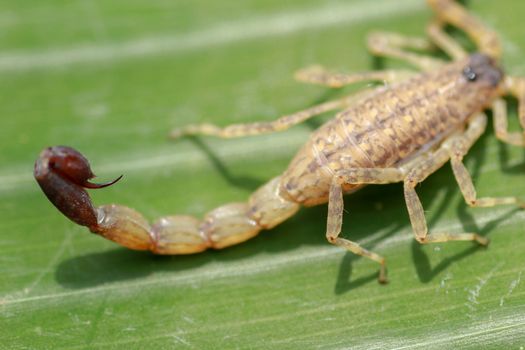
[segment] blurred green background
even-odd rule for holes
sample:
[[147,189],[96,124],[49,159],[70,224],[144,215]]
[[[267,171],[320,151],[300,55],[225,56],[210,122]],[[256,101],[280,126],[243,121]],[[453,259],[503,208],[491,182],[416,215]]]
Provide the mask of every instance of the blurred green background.
[[[200,216],[222,203],[243,200],[259,185],[284,170],[292,155],[323,120],[323,116],[280,134],[231,140],[202,138],[167,141],[169,128],[197,122],[228,123],[271,119],[345,93],[297,83],[291,78],[295,69],[317,62],[347,72],[402,66],[400,62],[374,59],[365,51],[365,34],[374,28],[421,36],[432,14],[421,0],[383,0],[371,1],[269,0],[222,1],[200,0],[88,0],[68,1],[4,0],[0,10],[0,349],[197,348],[348,348],[365,349],[470,348],[521,348],[525,345],[524,228],[525,212],[511,208],[469,209],[464,204],[448,164],[418,187],[432,230],[479,231],[493,240],[488,250],[464,242],[421,247],[413,241],[400,185],[369,187],[347,198],[344,235],[387,257],[390,283],[384,287],[376,282],[377,266],[327,244],[324,237],[326,206],[301,210],[294,218],[242,245],[192,256],[164,257],[125,250],[67,221],[47,201],[32,178],[32,165],[42,147],[64,143],[83,151],[102,181],[124,173],[124,179],[116,186],[92,193],[95,203],[118,203],[135,208],[150,219],[174,213]],[[481,195],[525,195],[525,151],[496,142],[491,128],[472,150],[466,161]],[[503,41],[506,71],[525,76],[523,24],[525,2],[480,0],[468,2],[468,7],[499,33]],[[511,100],[513,127],[517,126],[515,102]]]

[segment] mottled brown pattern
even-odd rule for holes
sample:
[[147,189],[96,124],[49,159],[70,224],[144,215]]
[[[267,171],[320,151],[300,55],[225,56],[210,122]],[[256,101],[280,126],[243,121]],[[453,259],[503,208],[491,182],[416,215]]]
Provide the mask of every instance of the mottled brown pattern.
[[[501,77],[501,72],[488,57],[480,54],[474,54],[460,61],[448,64],[433,72],[425,73],[401,83],[379,88],[375,94],[358,104],[343,111],[312,134],[310,140],[298,153],[283,176],[281,191],[284,197],[306,205],[315,205],[327,201],[330,183],[334,173],[341,169],[358,168],[389,167],[401,164],[421,152],[437,145],[452,132],[463,126],[469,118],[486,107],[488,102],[498,95],[498,86],[494,86],[494,77]],[[462,73],[466,67],[472,67],[478,74],[473,82]],[[345,185],[345,191],[353,190],[354,185]]]

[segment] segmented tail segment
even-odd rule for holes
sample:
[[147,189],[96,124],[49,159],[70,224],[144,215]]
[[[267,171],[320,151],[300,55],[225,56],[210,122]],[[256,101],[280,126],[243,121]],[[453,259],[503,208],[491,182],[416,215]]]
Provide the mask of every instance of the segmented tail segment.
[[279,193],[280,177],[276,177],[261,187],[249,197],[248,203],[232,203],[221,206],[208,213],[202,221],[190,216],[168,216],[160,218],[152,226],[139,212],[127,207],[113,204],[94,208],[85,188],[99,188],[110,184],[95,185],[87,181],[94,177],[86,158],[70,147],[59,146],[47,148],[42,152],[35,165],[35,177],[40,186],[50,200],[63,214],[80,225],[87,226],[91,231],[130,249],[139,250],[149,250],[156,254],[174,255],[198,253],[209,248],[220,249],[243,242],[255,236],[263,229],[271,229],[297,212],[299,205],[282,198]]
[[194,217],[181,215],[161,217],[151,226],[143,216],[134,210],[120,205],[106,205],[97,208],[98,225],[92,231],[101,235],[126,247],[137,250],[149,250],[156,254],[173,255],[198,253],[209,248],[220,249],[241,243],[255,236],[263,229],[270,229],[295,214],[299,208],[298,204],[284,200],[279,195],[280,177],[276,177],[251,195],[248,202],[239,202],[226,204],[215,209],[205,215],[204,220],[200,221]]
[[479,52],[485,53],[496,61],[500,60],[502,52],[500,40],[495,32],[486,26],[471,14],[461,5],[454,0],[427,0],[427,2],[433,9],[440,21],[448,23],[461,29],[467,33],[469,37],[473,40],[477,47]]

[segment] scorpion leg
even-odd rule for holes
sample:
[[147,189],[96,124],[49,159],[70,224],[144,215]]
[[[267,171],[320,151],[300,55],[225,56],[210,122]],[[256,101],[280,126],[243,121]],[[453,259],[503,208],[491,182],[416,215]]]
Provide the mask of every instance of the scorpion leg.
[[211,124],[194,124],[172,130],[170,134],[170,138],[178,138],[182,136],[193,135],[208,135],[223,138],[232,138],[256,135],[282,131],[286,130],[291,127],[326,112],[346,107],[355,99],[354,96],[348,96],[343,98],[322,103],[292,114],[283,116],[274,121],[266,122],[261,122],[234,124],[227,126],[221,127]]
[[386,263],[383,257],[362,247],[357,243],[344,238],[339,237],[341,232],[343,211],[344,207],[342,186],[344,183],[355,184],[361,183],[374,184],[382,184],[402,181],[404,175],[402,170],[394,168],[378,168],[366,169],[359,168],[353,169],[342,170],[336,173],[331,185],[329,195],[327,224],[326,235],[328,241],[335,245],[343,247],[357,255],[366,257],[380,264],[379,283],[387,283],[386,272]]
[[459,43],[448,34],[444,31],[444,27],[445,23],[438,20],[433,20],[427,28],[427,33],[431,39],[434,44],[444,51],[444,52],[455,60],[459,60],[466,57],[468,54],[464,48],[459,45]]
[[[343,184],[383,184],[399,182],[403,182],[406,203],[410,219],[416,240],[423,243],[454,241],[476,241],[480,244],[487,245],[489,240],[474,233],[435,233],[429,234],[423,208],[415,190],[416,185],[449,161],[454,154],[454,149],[461,144],[465,152],[482,133],[486,124],[486,118],[485,114],[479,114],[470,123],[464,134],[456,134],[448,138],[437,150],[419,156],[407,163],[396,168],[366,168],[341,170],[336,173],[330,188],[328,210],[328,215],[326,236],[330,243],[344,247],[358,255],[364,256],[379,263],[381,267],[379,277],[380,282],[386,282],[386,267],[385,260],[382,256],[364,249],[356,243],[340,237],[343,211]],[[518,203],[508,199],[498,199],[495,204],[501,204]],[[483,204],[494,203],[494,199],[481,199],[474,202]],[[465,176],[459,176],[460,187],[465,188],[462,184],[465,180]]]
[[[466,149],[471,146],[484,130],[486,123],[486,115],[480,114],[473,119],[465,133],[461,134],[456,134],[450,137],[435,151],[430,154],[427,158],[420,162],[415,163],[416,165],[407,175],[404,180],[404,191],[405,199],[410,219],[416,240],[423,244],[436,242],[457,241],[475,241],[482,245],[487,245],[489,240],[475,233],[428,233],[428,228],[424,214],[423,208],[415,190],[416,185],[421,182],[427,177],[446,163],[454,153],[454,149],[458,144],[462,143]],[[463,192],[465,177],[456,177]]]
[[509,92],[518,99],[519,106],[518,107],[518,111],[520,123],[523,129],[525,129],[525,78],[508,77],[506,81],[509,86]]
[[373,71],[350,74],[332,72],[319,65],[314,65],[297,71],[294,76],[297,81],[325,86],[332,88],[338,88],[355,83],[367,81],[376,81],[390,83],[404,80],[414,74],[414,72],[407,70],[387,70]]
[[[518,99],[518,112],[520,124],[524,130],[521,134],[517,133],[512,133],[509,137],[515,142],[510,142],[501,137],[501,140],[519,146],[525,146],[525,78],[521,77],[517,77],[507,76],[505,80],[505,86],[506,92]],[[500,105],[499,108],[499,112],[496,116],[497,111],[494,107],[495,121],[499,118],[500,127],[499,132],[503,135],[507,134],[507,116],[504,102],[495,102]],[[498,135],[498,130],[496,127],[496,131]]]
[[384,258],[363,248],[356,243],[340,237],[343,211],[343,184],[384,184],[398,182],[403,182],[405,199],[410,219],[416,240],[423,244],[435,242],[458,241],[475,241],[483,245],[487,245],[489,240],[475,233],[435,233],[429,234],[423,208],[415,190],[416,185],[451,160],[453,171],[462,192],[468,204],[474,206],[490,206],[508,204],[517,204],[525,207],[525,203],[514,197],[492,198],[476,198],[476,193],[469,175],[461,161],[463,156],[485,130],[487,122],[487,118],[485,114],[480,113],[471,120],[466,131],[452,135],[436,150],[419,156],[407,163],[394,168],[364,168],[340,170],[335,175],[330,188],[328,210],[327,230],[326,235],[329,242],[336,245],[344,247],[358,255],[364,256],[381,264],[379,279],[381,283],[386,281],[386,267]]
[[501,44],[495,32],[487,27],[481,22],[467,11],[463,6],[452,0],[426,0],[429,5],[433,9],[440,21],[446,22],[459,28],[466,32],[476,44],[480,52],[484,53],[496,59],[501,58]]
[[432,70],[442,65],[443,61],[439,59],[419,54],[407,50],[405,49],[428,50],[432,49],[432,44],[426,39],[414,37],[408,37],[395,33],[377,32],[373,32],[368,35],[367,43],[369,49],[374,55],[388,57],[392,57],[404,60],[417,67],[425,71]]
[[[512,145],[521,146],[525,146],[525,141],[524,134],[519,132],[508,132],[508,123],[507,106],[506,102],[502,99],[498,99],[493,102],[492,106],[493,114],[493,120],[496,137],[500,140],[504,142]],[[520,120],[525,119],[520,116]]]
[[510,205],[515,204],[525,209],[525,202],[516,197],[501,197],[497,198],[491,197],[478,198],[470,175],[462,162],[464,156],[472,145],[485,130],[487,122],[487,117],[483,114],[478,114],[471,122],[466,132],[454,141],[450,150],[452,170],[465,200],[468,205],[474,207],[491,207],[499,205]]

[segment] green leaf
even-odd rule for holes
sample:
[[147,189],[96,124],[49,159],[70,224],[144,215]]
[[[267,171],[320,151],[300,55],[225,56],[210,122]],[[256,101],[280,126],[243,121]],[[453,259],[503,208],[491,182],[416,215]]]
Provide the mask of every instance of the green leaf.
[[[200,216],[222,203],[245,200],[256,187],[284,170],[292,156],[323,117],[280,134],[230,140],[202,138],[169,142],[166,136],[170,128],[196,122],[229,123],[272,119],[341,94],[293,82],[292,72],[313,62],[348,71],[371,70],[377,63],[365,49],[364,39],[369,30],[387,30],[422,36],[432,13],[420,0],[293,1],[253,0],[230,2],[205,0],[153,1],[104,0],[72,2],[68,1],[8,0],[0,4],[0,114],[0,349],[185,348],[409,348],[521,348],[525,347],[524,212],[513,208],[471,209],[465,205],[447,164],[418,188],[432,231],[477,231],[493,240],[487,250],[463,242],[421,246],[413,240],[400,185],[370,186],[346,198],[344,235],[387,257],[390,283],[384,287],[376,282],[377,265],[328,244],[324,238],[326,206],[302,209],[294,218],[242,245],[192,256],[161,257],[123,249],[66,220],[47,201],[32,178],[32,164],[43,147],[61,143],[83,151],[103,181],[124,173],[124,179],[116,186],[92,193],[95,203],[118,203],[136,208],[150,219],[174,213]],[[490,129],[471,151],[466,161],[481,196],[519,195],[525,198],[523,150],[498,143]],[[467,3],[470,9],[498,32],[504,41],[506,72],[525,75],[522,21],[525,2],[485,0]],[[511,103],[512,127],[517,127],[515,103]],[[384,66],[395,67],[401,63],[385,59]]]

